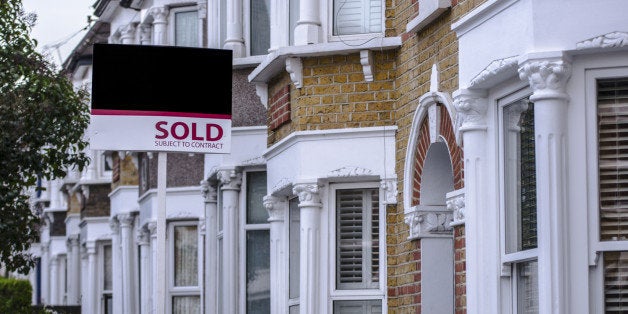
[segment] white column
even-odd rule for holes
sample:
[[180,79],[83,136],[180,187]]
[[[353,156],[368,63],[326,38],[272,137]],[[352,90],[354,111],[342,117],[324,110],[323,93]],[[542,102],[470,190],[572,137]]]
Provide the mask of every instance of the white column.
[[137,233],[137,242],[140,247],[140,272],[139,276],[140,292],[140,314],[146,314],[151,313],[150,301],[151,285],[150,277],[152,276],[150,265],[150,249],[149,245],[150,241],[150,236],[149,231],[145,228],[140,228]]
[[573,312],[569,307],[568,294],[569,264],[566,259],[568,255],[567,192],[567,139],[566,115],[569,98],[564,89],[571,73],[570,61],[560,52],[558,53],[543,53],[527,55],[520,63],[519,73],[521,79],[528,80],[533,91],[529,101],[534,102],[535,144],[537,183],[537,221],[539,289],[539,312],[557,314]]
[[299,20],[294,30],[295,34],[294,35],[295,45],[302,45],[315,44],[320,42],[321,30],[321,26],[319,4],[319,0],[300,0]]
[[157,286],[158,281],[157,278],[160,275],[165,275],[163,274],[159,274],[157,266],[158,253],[157,228],[157,222],[155,220],[148,222],[148,229],[150,233],[151,251],[151,256],[150,267],[152,274],[150,282],[151,292],[151,297],[149,302],[150,306],[150,313],[156,313],[158,299],[157,298],[158,291]]
[[122,300],[124,292],[123,293],[122,274],[122,260],[120,244],[120,223],[115,216],[110,219],[110,227],[112,231],[111,242],[112,284],[113,313],[123,313],[123,304]]
[[243,36],[243,1],[226,1],[227,8],[226,9],[227,13],[226,22],[227,26],[225,43],[223,48],[233,50],[233,58],[245,57],[246,54]]
[[68,272],[67,271],[68,281],[68,305],[81,305],[80,294],[80,278],[81,274],[80,271],[81,267],[79,247],[79,234],[75,234],[69,236],[67,240],[68,254],[67,258],[68,268],[67,266]]
[[305,184],[296,184],[293,189],[293,193],[299,196],[300,221],[300,314],[317,314],[321,312],[319,290],[321,290],[320,281],[321,276],[323,276],[319,258],[321,253],[320,214],[322,206],[319,193],[318,187],[316,183],[309,183]]
[[49,269],[49,242],[41,242],[41,273],[42,271],[41,278],[41,304],[49,304],[50,298],[49,290],[50,284],[49,278],[50,274]]
[[270,18],[271,27],[270,25],[270,46],[269,51],[276,51],[280,47],[285,47],[289,45],[289,33],[293,30],[285,31],[289,29],[289,0],[277,0],[271,1]]
[[89,313],[99,313],[98,301],[99,299],[97,295],[98,291],[98,276],[96,256],[96,243],[93,241],[87,241],[86,246],[88,258],[88,267],[87,276],[88,290],[87,288],[88,295],[86,299],[85,307],[84,312]]
[[152,35],[151,26],[147,24],[140,24],[138,27],[140,45],[150,45],[152,41],[151,36]]
[[122,26],[119,28],[120,34],[120,40],[122,44],[134,44],[135,42],[136,30],[136,24],[132,23],[129,23],[129,24]]
[[53,255],[50,260],[49,270],[50,274],[50,305],[59,305],[59,299],[58,297],[60,293],[59,290],[59,281],[58,272],[59,274],[58,265],[58,255]]
[[499,313],[500,295],[500,260],[499,233],[500,220],[498,209],[486,205],[486,197],[487,180],[486,171],[487,129],[486,120],[486,114],[488,103],[485,92],[464,90],[454,92],[454,105],[458,115],[463,119],[459,130],[462,134],[464,157],[464,164],[466,221],[465,225],[466,249],[467,313],[472,314],[480,314]]
[[149,14],[153,15],[153,41],[152,41],[154,45],[168,45],[167,30],[167,21],[169,10],[165,7],[156,7],[149,10]]
[[118,214],[117,216],[120,226],[120,233],[121,269],[121,276],[122,286],[121,292],[122,310],[120,313],[134,313],[134,293],[133,280],[134,276],[133,267],[133,248],[132,227],[134,216],[131,214],[124,213],[126,214]]
[[205,303],[206,312],[209,313],[216,311],[217,307],[218,287],[217,288],[218,280],[218,262],[216,257],[218,250],[217,235],[218,229],[217,194],[217,190],[215,186],[211,185],[205,180],[201,182],[203,195],[205,203],[205,221],[206,229],[205,236],[206,240],[205,257]]
[[83,313],[89,313],[90,308],[89,305],[89,290],[91,285],[95,284],[89,277],[88,260],[88,256],[87,249],[85,245],[81,245],[80,248],[81,269],[80,270],[80,291],[81,295],[80,297],[82,310]]
[[238,203],[240,187],[242,182],[242,174],[232,169],[218,171],[217,176],[221,184],[223,221],[223,274],[222,287],[218,288],[223,290],[223,308],[239,314],[238,300],[239,282],[239,271],[238,248],[240,247],[238,221],[239,223],[239,210]]
[[[198,16],[198,47],[207,47],[206,40],[207,36],[206,35],[206,28],[207,14],[208,16],[207,9],[207,4],[206,0],[203,2],[197,2]],[[212,30],[216,32],[218,30]]]
[[286,202],[280,202],[280,199],[271,195],[264,196],[264,205],[269,214],[270,232],[270,282],[276,284],[271,284],[270,288],[271,296],[270,295],[271,304],[270,313],[287,313],[288,290],[286,285],[289,272],[287,272],[286,257],[284,253],[285,243],[281,240],[285,238],[284,233],[284,223],[288,206]]

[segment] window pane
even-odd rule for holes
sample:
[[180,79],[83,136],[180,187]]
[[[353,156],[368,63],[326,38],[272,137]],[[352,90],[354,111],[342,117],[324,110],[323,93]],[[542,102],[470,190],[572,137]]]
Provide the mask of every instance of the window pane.
[[263,197],[267,194],[266,179],[266,172],[247,172],[247,224],[267,224],[269,216],[267,211],[263,205]]
[[506,106],[503,110],[504,127],[505,183],[506,193],[505,197],[506,205],[506,252],[511,253],[537,247],[536,206],[536,178],[535,155],[534,124],[534,104],[525,99]]
[[334,314],[378,314],[382,313],[381,300],[356,300],[346,301],[334,301]]
[[105,294],[103,297],[104,309],[104,313],[107,314],[113,314],[113,299],[111,294]]
[[176,12],[174,17],[175,19],[175,45],[178,46],[194,47],[198,47],[198,20],[197,11],[189,11],[185,12]]
[[269,12],[270,4],[270,0],[251,0],[251,28],[250,32],[251,50],[251,55],[263,55],[267,54],[270,47],[270,17]]
[[109,291],[112,290],[112,245],[103,245],[103,261],[104,259],[103,268],[103,290]]
[[299,305],[294,305],[289,307],[289,314],[299,314],[300,312]]
[[523,314],[529,314],[538,313],[539,309],[538,308],[538,263],[536,260],[516,264],[517,278],[517,303],[518,313]]
[[355,189],[353,190],[338,190],[336,198],[336,221],[337,263],[336,267],[337,287],[341,289],[372,288],[378,288],[379,264],[379,202],[377,189]]
[[628,240],[628,111],[628,78],[609,80],[598,80],[597,85],[597,96],[599,166],[600,237],[601,241]]
[[217,308],[217,313],[223,313],[223,297],[224,299],[223,292],[224,286],[223,267],[223,258],[222,254],[223,250],[223,242],[221,237],[218,241],[218,252],[217,256],[218,266],[218,272],[217,276],[218,282],[218,293],[217,304],[218,310]]
[[299,19],[300,1],[301,0],[289,0],[289,41],[290,45],[294,45],[294,31],[296,26]]
[[246,288],[247,313],[270,313],[270,235],[268,230],[256,230],[247,232],[246,271],[247,280]]
[[289,220],[290,218],[289,230],[289,298],[293,299],[299,297],[300,273],[300,212],[298,206],[298,198],[292,198],[289,202]]
[[334,0],[334,25],[333,34],[336,35],[362,34],[382,32],[382,0]]
[[197,226],[175,226],[174,229],[174,269],[174,286],[198,286],[198,249]]
[[172,314],[187,314],[200,313],[200,297],[196,296],[176,296],[172,298]]
[[624,313],[628,312],[628,251],[623,251],[619,252],[604,252],[604,285],[605,307],[605,313]]

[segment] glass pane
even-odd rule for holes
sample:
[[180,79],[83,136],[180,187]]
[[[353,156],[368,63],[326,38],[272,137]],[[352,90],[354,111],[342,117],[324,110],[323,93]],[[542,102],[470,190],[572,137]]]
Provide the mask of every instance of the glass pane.
[[601,80],[597,81],[597,106],[598,128],[599,174],[600,240],[605,241],[628,240],[628,154],[626,148],[628,144],[628,78],[616,78],[618,79]]
[[298,198],[293,198],[289,200],[289,215],[290,219],[289,230],[289,298],[293,299],[299,297],[300,273],[300,212],[298,206]]
[[104,261],[103,266],[103,289],[108,291],[112,290],[112,245],[103,245],[103,257]]
[[250,32],[251,42],[251,55],[263,55],[267,54],[270,47],[270,17],[269,13],[270,5],[270,0],[251,0],[251,28]]
[[294,45],[294,31],[296,26],[299,19],[300,1],[301,0],[289,0],[289,41],[290,45]]
[[538,304],[539,299],[538,290],[538,262],[535,260],[533,261],[524,262],[516,264],[517,278],[517,303],[518,313],[525,314],[539,313]]
[[300,312],[299,305],[294,305],[289,307],[289,314],[299,314]]
[[628,313],[628,251],[620,251],[618,252],[604,252],[604,291],[605,313]]
[[334,18],[333,35],[342,35],[361,34],[382,32],[382,0],[334,0]]
[[223,206],[222,193],[223,193],[222,189],[218,188],[217,195],[217,215],[218,227],[218,231],[220,234],[223,230],[223,210],[224,212]]
[[246,299],[247,313],[253,314],[264,313],[270,313],[270,235],[268,230],[247,231],[246,248]]
[[382,309],[381,300],[345,300],[341,301],[334,301],[334,314],[382,314]]
[[267,194],[266,179],[266,172],[247,172],[247,198],[246,202],[247,206],[247,224],[266,224],[269,217],[268,213],[263,204],[263,197]]
[[223,301],[222,303],[223,297],[224,282],[223,275],[223,241],[221,237],[218,241],[218,251],[217,255],[218,267],[218,272],[217,276],[218,284],[218,293],[217,304],[218,310],[217,308],[217,313],[223,313]]
[[175,45],[178,46],[194,47],[198,47],[198,20],[197,11],[188,11],[186,12],[179,12],[175,13]]
[[200,297],[196,296],[176,296],[172,298],[172,314],[187,314],[200,313]]
[[198,286],[198,243],[197,226],[175,226],[174,231],[174,286]]
[[537,247],[536,206],[536,177],[535,154],[534,125],[534,104],[525,99],[504,107],[503,112],[504,128],[503,132],[504,136],[505,175],[506,237],[506,252],[511,253]]
[[104,307],[104,313],[107,314],[113,314],[113,299],[111,294],[106,294],[103,296],[104,300],[103,299]]

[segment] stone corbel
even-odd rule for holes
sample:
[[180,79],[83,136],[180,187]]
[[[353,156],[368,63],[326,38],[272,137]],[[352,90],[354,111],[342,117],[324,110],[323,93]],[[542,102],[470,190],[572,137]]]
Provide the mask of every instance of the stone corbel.
[[446,205],[448,210],[452,211],[453,215],[453,220],[450,224],[451,227],[459,225],[464,225],[466,220],[465,199],[465,189],[459,189],[446,194]]
[[387,178],[389,179],[384,179],[380,181],[380,186],[384,192],[385,197],[382,203],[386,205],[397,204],[397,197],[398,193],[397,184],[397,179],[395,178]]
[[365,81],[370,82],[372,82],[374,78],[373,75],[373,70],[372,51],[368,50],[361,50],[360,53],[360,60],[363,70]]
[[452,235],[452,230],[451,223],[453,220],[453,213],[444,206],[431,206],[420,205],[413,207],[412,211],[405,213],[404,221],[409,227],[409,234],[408,239],[410,240],[422,238],[450,238]]
[[268,109],[268,85],[264,83],[256,83],[255,85],[256,89],[256,93],[264,107]]
[[295,57],[290,57],[286,59],[286,71],[290,74],[290,78],[296,88],[301,88],[303,81],[303,72],[302,74],[303,68],[301,58]]
[[200,184],[201,184],[201,193],[206,203],[216,203],[217,201],[217,190],[216,186],[212,184],[207,180],[203,180]]
[[284,213],[283,208],[280,204],[280,198],[270,195],[266,195],[263,199],[263,204],[269,215],[268,222],[279,221],[284,221]]
[[461,89],[454,92],[454,107],[456,110],[456,119],[454,127],[454,131],[456,132],[456,140],[459,147],[462,143],[462,133],[467,131],[478,130],[487,130],[486,118],[486,114],[488,106],[487,94],[485,90],[474,91],[474,90]]

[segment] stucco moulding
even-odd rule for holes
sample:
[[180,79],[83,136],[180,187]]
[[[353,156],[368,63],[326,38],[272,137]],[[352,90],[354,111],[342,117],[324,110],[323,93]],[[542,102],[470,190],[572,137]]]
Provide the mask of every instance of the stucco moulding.
[[616,48],[628,46],[628,32],[621,32],[618,31],[610,33],[591,38],[577,43],[576,45],[576,49],[580,50],[600,48]]
[[496,83],[504,80],[509,77],[517,75],[518,63],[518,56],[512,56],[510,57],[504,58],[493,61],[484,69],[470,81],[468,88],[471,89],[482,89],[490,87]]

